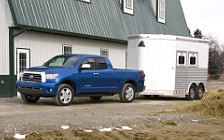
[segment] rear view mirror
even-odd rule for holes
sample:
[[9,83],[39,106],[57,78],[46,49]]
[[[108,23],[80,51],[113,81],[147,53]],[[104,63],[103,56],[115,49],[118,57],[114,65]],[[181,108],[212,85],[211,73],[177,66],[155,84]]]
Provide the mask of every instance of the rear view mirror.
[[82,70],[85,69],[91,69],[91,65],[89,64],[82,64],[80,69]]

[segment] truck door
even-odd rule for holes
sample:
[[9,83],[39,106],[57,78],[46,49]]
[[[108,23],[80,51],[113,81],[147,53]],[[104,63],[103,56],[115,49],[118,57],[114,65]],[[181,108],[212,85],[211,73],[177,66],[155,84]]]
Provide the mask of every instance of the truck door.
[[89,64],[91,65],[91,69],[83,70],[80,71],[79,78],[79,82],[80,88],[79,92],[86,94],[84,95],[93,93],[96,94],[108,94],[112,91],[111,90],[113,83],[113,72],[112,70],[108,70],[107,65],[104,59],[105,58],[87,58],[81,63],[84,64]]
[[96,57],[98,58],[95,58],[96,64],[95,76],[94,78],[96,81],[96,85],[98,92],[101,92],[106,94],[108,93],[109,95],[114,87],[115,89],[114,84],[114,78],[113,71],[112,69],[108,69],[108,66],[104,58],[100,57]]

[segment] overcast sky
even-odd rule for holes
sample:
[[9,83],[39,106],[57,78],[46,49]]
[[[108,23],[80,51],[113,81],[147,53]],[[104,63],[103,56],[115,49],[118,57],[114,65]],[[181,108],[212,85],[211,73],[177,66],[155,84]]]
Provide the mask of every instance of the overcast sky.
[[198,28],[201,30],[203,34],[211,34],[219,39],[220,44],[224,44],[224,0],[181,0],[182,5],[185,15],[186,20],[189,28],[190,28],[191,32],[193,33],[194,30]]

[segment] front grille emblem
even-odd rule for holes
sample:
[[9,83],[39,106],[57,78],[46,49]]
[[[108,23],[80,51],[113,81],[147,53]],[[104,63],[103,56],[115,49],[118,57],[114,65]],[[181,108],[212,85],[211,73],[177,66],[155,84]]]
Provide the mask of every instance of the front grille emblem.
[[30,75],[29,78],[31,80],[35,77],[32,75]]

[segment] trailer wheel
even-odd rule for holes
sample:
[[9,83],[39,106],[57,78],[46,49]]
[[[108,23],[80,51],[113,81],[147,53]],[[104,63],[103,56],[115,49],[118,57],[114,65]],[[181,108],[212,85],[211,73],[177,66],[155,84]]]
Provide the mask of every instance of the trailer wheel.
[[68,106],[73,100],[74,95],[74,91],[72,87],[70,85],[66,84],[61,84],[58,89],[56,96],[54,97],[54,101],[57,105],[62,106]]
[[196,94],[197,94],[196,90],[196,86],[195,85],[191,85],[190,90],[189,88],[189,93],[187,97],[188,100],[192,100],[196,99]]
[[41,97],[35,96],[33,96],[22,94],[21,95],[22,100],[26,103],[36,103],[40,98]]
[[92,100],[98,101],[99,100],[103,97],[101,96],[90,96],[89,98]]
[[128,103],[132,102],[135,98],[135,88],[132,84],[128,83],[124,85],[123,89],[121,94],[119,94],[120,100],[124,103]]
[[197,87],[197,91],[196,98],[197,100],[201,100],[203,98],[205,90],[203,86],[204,85],[200,85]]

